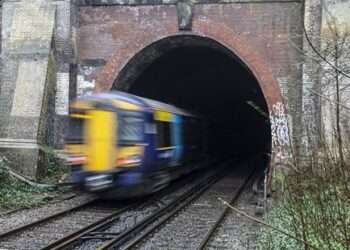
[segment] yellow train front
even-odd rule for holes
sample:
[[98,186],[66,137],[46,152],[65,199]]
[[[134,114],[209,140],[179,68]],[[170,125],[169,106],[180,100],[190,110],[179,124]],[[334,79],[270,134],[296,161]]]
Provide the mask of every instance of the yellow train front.
[[172,180],[193,170],[194,165],[190,163],[203,156],[203,145],[202,141],[203,125],[198,118],[189,113],[170,105],[122,92],[111,92],[81,98],[71,105],[68,132],[66,138],[66,146],[67,162],[71,167],[71,175],[73,183],[80,188],[107,198],[128,198],[152,193],[166,186]]

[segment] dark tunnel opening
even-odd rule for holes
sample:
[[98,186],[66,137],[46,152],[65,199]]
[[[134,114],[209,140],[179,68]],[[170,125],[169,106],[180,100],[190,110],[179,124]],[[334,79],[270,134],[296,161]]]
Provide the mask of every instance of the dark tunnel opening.
[[209,39],[189,36],[178,36],[171,38],[164,39],[147,47],[137,54],[124,68],[115,82],[115,88],[130,92],[134,94],[162,101],[199,114],[208,121],[208,132],[206,136],[211,154],[219,154],[232,156],[237,159],[242,160],[257,155],[269,155],[271,148],[271,136],[267,105],[264,97],[257,81],[253,75],[233,53],[218,43]]

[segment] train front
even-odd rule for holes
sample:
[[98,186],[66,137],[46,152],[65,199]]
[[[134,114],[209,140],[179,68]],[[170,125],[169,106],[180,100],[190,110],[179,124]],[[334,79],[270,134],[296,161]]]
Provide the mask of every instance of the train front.
[[106,102],[102,100],[85,101],[76,101],[71,107],[68,132],[66,138],[66,144],[65,149],[67,156],[67,162],[71,167],[71,174],[72,182],[78,187],[86,191],[95,193],[110,198],[114,198],[134,196],[141,192],[145,185],[143,178],[143,171],[145,156],[145,150],[146,144],[144,140],[144,112],[136,105],[115,100]]

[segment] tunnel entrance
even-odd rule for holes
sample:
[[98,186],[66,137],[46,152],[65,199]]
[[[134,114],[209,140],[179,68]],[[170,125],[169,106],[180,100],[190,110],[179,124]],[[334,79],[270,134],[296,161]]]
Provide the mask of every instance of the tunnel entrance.
[[208,123],[208,129],[207,139],[210,154],[231,156],[239,160],[245,159],[257,155],[268,155],[271,150],[271,134],[268,109],[265,99],[258,82],[247,66],[230,50],[212,39],[189,35],[180,35],[162,39],[148,46],[135,55],[120,72],[113,85],[113,89],[126,91],[137,95],[154,99],[174,105],[196,113],[203,117]]

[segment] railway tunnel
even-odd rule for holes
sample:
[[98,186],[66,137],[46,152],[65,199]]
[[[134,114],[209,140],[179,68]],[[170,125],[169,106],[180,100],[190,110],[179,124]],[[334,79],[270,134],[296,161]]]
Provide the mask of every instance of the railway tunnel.
[[[271,135],[267,104],[258,82],[247,66],[229,49],[212,39],[189,35],[181,35],[162,39],[146,47],[133,56],[120,72],[113,85],[113,89],[126,91],[137,95],[154,99],[174,105],[198,114],[206,120],[208,129],[205,138],[208,143],[208,150],[210,154],[234,157],[238,160],[242,160],[259,155],[265,157],[269,155],[271,148]],[[266,161],[261,161],[262,167],[266,167]]]

